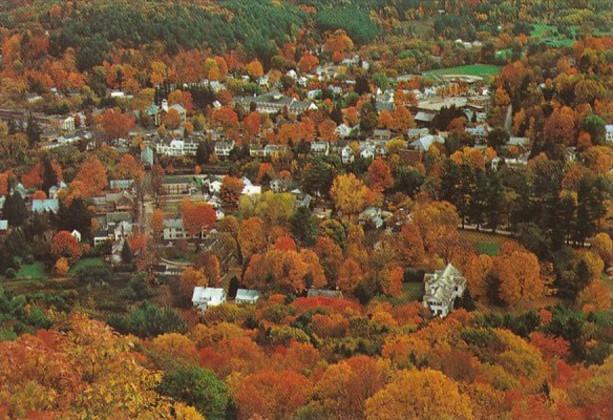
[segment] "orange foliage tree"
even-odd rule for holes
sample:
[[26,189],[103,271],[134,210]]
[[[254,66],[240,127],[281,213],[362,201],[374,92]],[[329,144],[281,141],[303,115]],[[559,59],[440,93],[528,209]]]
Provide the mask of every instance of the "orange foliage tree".
[[185,198],[181,203],[180,207],[183,224],[183,226],[190,235],[197,235],[204,231],[208,231],[214,224],[216,220],[216,212],[208,203],[202,202],[195,202]]
[[55,234],[52,240],[51,247],[51,252],[55,257],[59,258],[64,257],[73,260],[77,259],[80,255],[81,251],[80,246],[77,240],[70,232],[66,231],[60,231]]

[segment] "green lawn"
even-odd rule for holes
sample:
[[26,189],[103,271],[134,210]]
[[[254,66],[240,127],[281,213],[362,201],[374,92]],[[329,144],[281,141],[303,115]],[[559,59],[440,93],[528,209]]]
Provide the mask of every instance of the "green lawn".
[[80,260],[74,265],[70,268],[70,273],[75,273],[81,269],[84,268],[88,268],[93,267],[102,266],[106,264],[100,257],[92,257],[88,258],[84,258]]
[[460,231],[460,235],[465,239],[471,242],[475,249],[480,254],[484,254],[492,256],[499,255],[501,244],[505,241],[513,239],[487,233],[471,231],[464,231]]
[[[573,45],[575,41],[572,37],[570,38],[565,35],[559,33],[557,27],[552,25],[544,24],[535,24],[531,33],[531,37],[535,38],[539,38],[549,46],[554,47],[568,47]],[[576,33],[578,28],[574,25],[571,29],[573,36],[573,38]]]
[[424,73],[425,76],[433,76],[435,77],[447,75],[458,75],[477,76],[489,79],[497,75],[500,71],[501,67],[496,65],[482,64],[470,64],[472,65],[467,65],[431,70]]
[[37,261],[31,264],[26,264],[22,265],[20,269],[16,275],[17,278],[28,279],[45,279],[48,277],[48,273],[46,271],[44,264]]

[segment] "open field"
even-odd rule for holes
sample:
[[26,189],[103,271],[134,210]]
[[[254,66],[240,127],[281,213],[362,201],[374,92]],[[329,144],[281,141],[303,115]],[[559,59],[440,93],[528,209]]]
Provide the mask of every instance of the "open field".
[[70,272],[70,273],[74,274],[75,273],[79,270],[83,268],[87,268],[100,266],[105,265],[104,261],[101,258],[97,257],[92,257],[90,258],[84,258],[78,261],[75,265],[71,267]]
[[432,70],[424,72],[424,76],[437,77],[453,75],[478,76],[488,80],[494,77],[500,72],[501,68],[500,66],[484,64],[473,64],[467,65]]
[[26,264],[22,265],[19,271],[17,272],[16,277],[20,279],[46,279],[48,276],[48,272],[47,274],[44,264],[41,262],[37,261],[31,264]]
[[481,254],[486,254],[491,256],[495,256],[499,254],[501,245],[506,241],[514,241],[510,237],[498,235],[486,232],[481,232],[465,230],[460,230],[460,235],[465,239],[471,242],[477,252]]

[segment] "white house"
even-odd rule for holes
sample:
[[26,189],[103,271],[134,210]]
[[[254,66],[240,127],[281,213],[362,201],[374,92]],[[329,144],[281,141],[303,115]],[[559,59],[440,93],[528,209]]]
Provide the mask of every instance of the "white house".
[[175,157],[186,156],[195,156],[198,147],[198,143],[194,142],[187,142],[183,140],[174,139],[168,143],[163,142],[156,144],[156,152],[160,155]]
[[348,164],[352,163],[355,159],[355,155],[353,149],[349,146],[347,145],[341,149],[341,160],[343,164]]
[[222,288],[200,287],[195,287],[193,293],[192,300],[193,306],[202,311],[204,311],[209,307],[218,306],[226,302],[226,291]]
[[467,281],[460,272],[452,265],[448,264],[443,270],[438,270],[433,273],[426,274],[424,278],[425,288],[425,293],[423,299],[423,305],[431,310],[434,316],[446,317],[453,309],[455,299],[462,296],[466,288]]
[[605,125],[606,141],[610,143],[613,143],[613,125]]
[[235,302],[238,304],[256,304],[260,296],[260,292],[256,290],[244,289],[239,288],[236,293]]
[[353,128],[344,123],[336,127],[335,132],[340,138],[345,138],[351,135]]
[[330,146],[329,142],[325,141],[314,141],[313,143],[312,141],[310,148],[310,152],[317,155],[328,155],[330,151]]
[[410,146],[414,149],[423,152],[427,152],[432,145],[436,143],[444,144],[444,140],[441,136],[435,135],[426,135],[410,143]]
[[60,126],[61,130],[66,131],[74,131],[75,129],[75,118],[71,116],[65,118],[60,120]]
[[214,149],[215,153],[218,158],[226,158],[230,156],[230,154],[235,147],[235,142],[233,141],[217,141],[216,143],[215,141]]
[[71,234],[77,241],[77,242],[81,242],[82,237],[80,232],[76,229],[72,231]]

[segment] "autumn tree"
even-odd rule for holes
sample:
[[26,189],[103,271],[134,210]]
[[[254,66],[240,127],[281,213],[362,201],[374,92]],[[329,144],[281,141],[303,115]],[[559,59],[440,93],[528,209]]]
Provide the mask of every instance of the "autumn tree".
[[376,158],[371,163],[368,168],[368,178],[369,184],[372,189],[376,191],[382,192],[392,186],[394,182],[389,166],[380,158]]
[[352,258],[348,258],[340,265],[338,273],[338,285],[340,289],[346,292],[353,292],[359,284],[364,278],[364,273],[358,262],[357,262]]
[[335,178],[330,191],[330,194],[334,200],[336,209],[347,215],[353,215],[358,213],[363,210],[366,205],[366,200],[368,192],[368,189],[361,180],[352,173],[344,175],[339,175]]
[[77,259],[80,255],[80,246],[77,240],[70,232],[66,231],[60,231],[55,234],[52,240],[51,247],[51,251],[54,256],[58,258],[64,257],[73,260]]
[[164,225],[165,213],[162,209],[156,208],[153,212],[151,218],[151,228],[155,235],[158,236],[162,233],[164,229]]
[[280,420],[290,418],[298,408],[306,403],[312,391],[312,384],[306,377],[293,371],[275,371],[267,369],[241,378],[233,388],[233,396],[238,409],[238,419],[245,420],[257,416],[274,420]]
[[546,292],[546,285],[540,273],[540,268],[537,257],[528,251],[524,250],[513,250],[495,258],[493,264],[493,270],[499,282],[499,298],[508,305],[516,304],[521,301],[532,301],[540,298],[544,296]]
[[353,357],[329,366],[317,384],[315,390],[316,395],[320,398],[324,410],[330,417],[343,420],[364,419],[365,402],[385,385],[391,372],[391,367],[388,361],[380,360],[362,355]]
[[239,178],[231,176],[226,176],[223,180],[220,192],[220,195],[223,201],[225,206],[230,209],[234,209],[236,208],[241,194],[244,187],[243,181]]
[[142,163],[136,160],[133,155],[127,153],[122,156],[118,165],[116,169],[118,177],[128,179],[133,179],[136,181],[140,180],[144,175],[144,169]]
[[264,72],[264,71],[262,64],[258,61],[260,60],[255,59],[247,64],[246,66],[246,70],[250,77],[254,79],[256,79],[263,76]]
[[398,296],[402,293],[402,289],[404,276],[404,270],[398,266],[392,267],[386,267],[381,274],[381,287],[384,293],[390,296]]
[[127,138],[129,132],[135,125],[135,119],[132,114],[124,113],[117,109],[107,109],[100,115],[100,124],[104,132],[109,139]]
[[247,262],[254,253],[261,252],[266,246],[266,237],[264,231],[264,222],[258,217],[252,217],[241,221],[238,236],[238,240],[242,256]]
[[404,370],[390,383],[366,401],[366,419],[371,420],[388,420],[402,418],[406,419],[433,418],[473,419],[470,399],[461,393],[456,383],[438,371],[427,369],[421,371],[415,370]]
[[107,172],[105,167],[95,155],[90,155],[80,166],[74,179],[70,185],[72,191],[78,194],[77,196],[90,197],[98,194],[104,190],[108,183],[107,178]]
[[185,198],[181,203],[180,208],[182,218],[183,226],[190,235],[198,235],[209,230],[214,224],[216,220],[216,212],[207,202],[195,202]]

